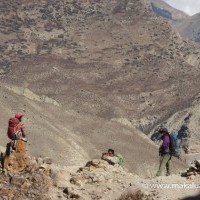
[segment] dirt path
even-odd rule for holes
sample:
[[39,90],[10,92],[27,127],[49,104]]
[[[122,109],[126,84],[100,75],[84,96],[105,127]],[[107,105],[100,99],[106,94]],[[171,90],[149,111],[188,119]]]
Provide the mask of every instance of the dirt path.
[[135,191],[136,189],[137,188],[147,195],[154,196],[155,198],[153,199],[166,200],[192,200],[192,197],[197,197],[195,198],[200,199],[200,176],[196,177],[192,180],[189,180],[178,175],[174,175],[167,177],[163,176],[152,179],[140,179],[136,181],[135,182],[129,190],[131,192]]

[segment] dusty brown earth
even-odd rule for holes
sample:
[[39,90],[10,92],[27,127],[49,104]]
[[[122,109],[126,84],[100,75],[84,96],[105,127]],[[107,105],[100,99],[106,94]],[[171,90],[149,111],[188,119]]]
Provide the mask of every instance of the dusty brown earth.
[[[6,140],[7,119],[17,111],[21,111],[25,113],[24,121],[29,141],[29,152],[35,156],[48,156],[60,164],[71,166],[81,165],[91,158],[99,157],[103,151],[112,148],[125,155],[126,167],[136,174],[146,177],[154,177],[158,164],[158,147],[149,140],[142,132],[149,133],[158,124],[168,119],[177,112],[191,107],[200,90],[199,86],[200,54],[199,46],[183,39],[172,29],[168,22],[156,17],[147,8],[143,1],[136,0],[118,1],[113,0],[87,1],[82,2],[78,1],[4,1],[0,0],[1,13],[0,30],[0,47],[1,52],[0,59],[0,100],[1,146],[5,146]],[[185,165],[180,162],[175,164],[174,173]]]
[[199,91],[198,83],[199,79],[199,46],[183,40],[175,33],[167,22],[155,17],[145,6],[143,1],[126,1],[122,3],[114,1],[101,1],[95,2],[87,1],[83,4],[73,1],[61,2],[63,1],[24,2],[12,1],[12,3],[1,1],[1,7],[3,15],[2,22],[1,58],[2,62],[2,80],[3,85],[20,87],[22,91],[27,88],[38,95],[45,95],[57,101],[66,110],[70,109],[83,115],[87,114],[109,120],[124,121],[138,127],[147,132],[155,125],[175,112],[190,105],[191,100]]
[[[72,111],[73,110],[63,111],[62,106],[54,106],[50,104],[34,101],[22,96],[14,94],[2,88],[1,91],[2,96],[1,100],[2,110],[1,120],[3,125],[1,129],[2,134],[1,145],[5,147],[5,142],[9,140],[6,137],[7,120],[16,110],[15,106],[18,99],[19,100],[18,107],[19,110],[26,110],[24,122],[26,126],[30,154],[37,156],[49,156],[55,161],[63,165],[81,165],[91,158],[96,158],[100,157],[102,152],[107,151],[108,148],[114,148],[116,152],[120,152],[125,155],[126,165],[132,171],[141,175],[151,177],[155,175],[158,165],[157,158],[158,160],[158,147],[149,140],[149,138],[136,128],[132,128],[115,121],[109,121],[88,115],[82,115]],[[143,163],[143,168],[141,168],[141,163]],[[6,98],[8,94],[10,98]],[[178,166],[180,167],[185,165]]]

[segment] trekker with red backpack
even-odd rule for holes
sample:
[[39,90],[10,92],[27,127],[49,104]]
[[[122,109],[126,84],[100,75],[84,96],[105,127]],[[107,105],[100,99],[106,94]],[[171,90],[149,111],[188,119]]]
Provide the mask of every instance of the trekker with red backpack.
[[8,129],[7,134],[9,138],[9,139],[14,140],[20,140],[27,141],[24,129],[24,124],[23,126],[22,120],[23,114],[19,112],[18,111],[15,115],[15,117],[9,119],[8,125]]

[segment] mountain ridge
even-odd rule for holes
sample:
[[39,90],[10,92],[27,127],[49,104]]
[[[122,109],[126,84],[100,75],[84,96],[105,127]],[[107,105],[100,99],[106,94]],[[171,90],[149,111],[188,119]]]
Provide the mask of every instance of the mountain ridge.
[[190,16],[186,14],[186,13],[175,8],[174,8],[162,0],[150,0],[151,6],[154,12],[159,16],[163,17],[167,19],[173,23],[182,21],[188,18]]
[[200,13],[198,13],[190,17],[186,20],[185,20],[176,26],[175,27],[180,34],[184,37],[194,41],[195,42],[199,43],[200,41],[200,32],[199,25]]
[[183,38],[191,40],[198,43],[200,42],[200,37],[199,22],[200,14],[198,13],[194,15],[190,16],[181,11],[178,10],[168,5],[168,4],[161,0],[152,0],[150,1],[151,5],[150,6],[156,15],[163,17],[163,18],[168,20],[172,25],[172,26]]

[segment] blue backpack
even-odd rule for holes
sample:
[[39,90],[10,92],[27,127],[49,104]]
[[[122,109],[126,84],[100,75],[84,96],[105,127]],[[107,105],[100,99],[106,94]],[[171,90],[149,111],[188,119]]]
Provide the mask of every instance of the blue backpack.
[[169,146],[170,152],[171,154],[176,157],[179,158],[180,154],[179,156],[179,146],[178,133],[174,131],[170,134],[170,148]]

